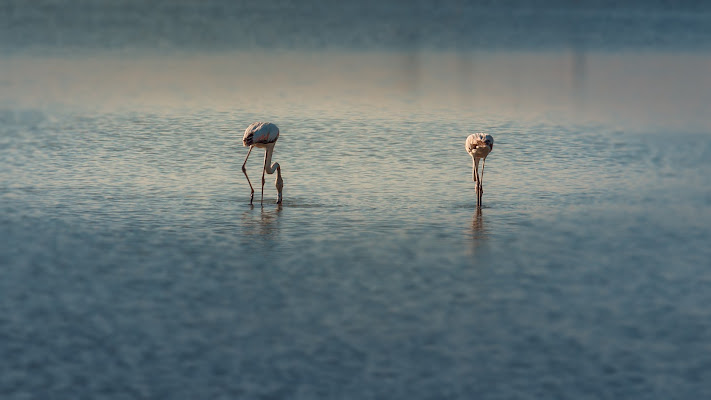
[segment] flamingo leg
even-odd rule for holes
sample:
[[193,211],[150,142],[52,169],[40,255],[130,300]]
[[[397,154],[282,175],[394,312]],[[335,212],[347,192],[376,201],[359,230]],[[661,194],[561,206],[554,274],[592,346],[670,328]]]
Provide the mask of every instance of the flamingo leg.
[[479,182],[477,182],[476,190],[477,200],[477,207],[481,207],[481,203],[482,201],[481,197],[482,191],[481,183]]
[[242,166],[242,170],[247,180],[250,187],[251,192],[250,199],[250,204],[252,204],[254,195],[254,190],[247,174],[246,168],[246,164],[249,156],[254,146],[250,146],[248,153],[246,157]]
[[478,158],[474,158],[474,176],[475,186],[477,198],[477,207],[479,207],[481,201],[480,196],[481,182],[481,178],[479,177],[478,170],[479,159]]
[[482,201],[481,199],[483,194],[483,178],[484,174],[485,162],[486,159],[484,157],[482,165],[482,171],[479,183],[480,183],[479,198],[479,203],[483,202]]

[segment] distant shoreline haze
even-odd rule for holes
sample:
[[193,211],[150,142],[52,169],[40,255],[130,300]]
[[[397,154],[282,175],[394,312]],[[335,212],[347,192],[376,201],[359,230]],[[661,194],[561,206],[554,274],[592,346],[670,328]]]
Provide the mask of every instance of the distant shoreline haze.
[[198,49],[212,51],[243,49],[314,49],[331,48],[348,49],[503,50],[576,48],[598,50],[649,49],[711,49],[711,4],[703,1],[627,1],[623,6],[613,1],[584,1],[571,4],[565,1],[432,1],[375,1],[334,3],[326,1],[280,1],[274,0],[234,2],[225,0],[191,1],[156,1],[120,0],[108,2],[86,1],[33,1],[9,0],[0,5],[0,49],[3,53],[56,51],[61,52],[104,49],[136,49],[170,51]]

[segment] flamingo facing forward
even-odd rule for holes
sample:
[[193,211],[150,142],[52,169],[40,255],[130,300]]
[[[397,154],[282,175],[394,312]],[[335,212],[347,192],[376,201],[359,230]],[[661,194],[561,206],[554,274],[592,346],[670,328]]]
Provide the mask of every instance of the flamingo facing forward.
[[275,144],[279,136],[279,129],[275,124],[268,122],[253,122],[245,131],[243,139],[243,145],[250,147],[249,151],[242,166],[242,170],[249,183],[251,191],[250,204],[252,204],[254,195],[254,191],[246,171],[246,166],[247,160],[254,147],[266,148],[262,177],[262,184],[261,203],[263,203],[263,198],[265,179],[265,173],[272,174],[276,171],[277,175],[275,183],[278,194],[277,204],[281,204],[282,198],[283,180],[281,174],[280,166],[278,163],[270,164]]
[[[483,133],[475,133],[467,137],[465,144],[465,148],[472,158],[473,164],[472,178],[474,182],[476,182],[477,207],[481,207],[483,190],[483,179],[485,160],[488,155],[493,149],[494,141],[491,135]],[[483,160],[482,166],[481,177],[478,173],[479,159]]]

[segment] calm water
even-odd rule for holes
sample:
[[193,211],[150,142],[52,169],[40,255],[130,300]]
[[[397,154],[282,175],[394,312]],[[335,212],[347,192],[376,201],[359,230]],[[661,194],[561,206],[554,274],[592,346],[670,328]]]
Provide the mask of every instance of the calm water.
[[49,51],[139,48],[154,51],[171,51],[177,48],[221,51],[237,48],[264,49],[321,48],[372,49],[412,48],[447,49],[515,49],[576,47],[611,50],[638,48],[650,49],[711,48],[711,8],[705,0],[627,0],[623,2],[606,0],[581,0],[573,2],[562,0],[363,0],[354,2],[315,0],[211,0],[197,1],[183,0],[167,1],[113,0],[109,2],[86,0],[4,0],[0,6],[0,49],[11,52],[31,50]]
[[[711,95],[711,54],[700,45],[691,50],[635,48],[611,51],[556,48],[442,50],[397,48],[319,50],[232,48],[199,52],[187,45],[156,54],[143,48],[115,50],[98,31],[81,50],[61,50],[38,38],[2,42],[13,49],[0,58],[0,362],[0,398],[223,399],[541,399],[697,399],[711,397],[711,247],[711,125],[707,118]],[[274,159],[284,168],[284,204],[277,207],[273,176],[267,176],[264,205],[249,206],[249,189],[240,168],[247,150],[240,145],[244,127],[255,120],[271,120],[282,128]],[[463,140],[474,131],[489,131],[497,141],[486,165],[484,207],[477,212],[469,158]],[[254,184],[260,180],[262,153],[254,150],[247,167]],[[13,18],[55,14],[9,3]],[[60,23],[39,33],[53,38],[52,28],[75,39],[81,36]],[[131,44],[131,30],[117,22],[118,42]],[[652,16],[632,13],[642,26],[660,15],[690,15],[658,12]],[[337,40],[317,30],[303,33],[314,40]],[[684,31],[679,28],[665,39],[676,44]],[[22,38],[24,27],[4,27]]]

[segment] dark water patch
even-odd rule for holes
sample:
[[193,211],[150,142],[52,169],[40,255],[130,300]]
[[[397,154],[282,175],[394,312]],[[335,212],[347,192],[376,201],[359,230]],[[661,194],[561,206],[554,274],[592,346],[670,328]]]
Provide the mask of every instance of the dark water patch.
[[266,1],[256,3],[213,0],[198,4],[182,3],[147,3],[125,0],[104,4],[81,1],[38,1],[30,3],[14,0],[5,3],[0,18],[0,44],[7,52],[40,51],[68,52],[134,48],[166,52],[194,49],[221,51],[236,49],[311,49],[334,48],[361,49],[538,49],[561,48],[599,49],[654,48],[707,48],[711,42],[711,31],[708,27],[711,10],[703,1],[665,2],[627,2],[622,6],[595,0],[571,4],[555,1],[513,1],[495,4],[486,2],[463,3],[456,1],[427,1],[414,3],[403,1],[369,1],[352,5],[330,4],[319,1],[296,2]]

